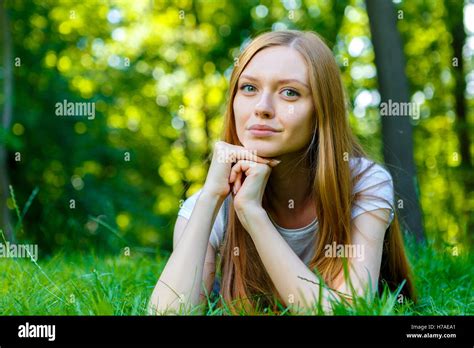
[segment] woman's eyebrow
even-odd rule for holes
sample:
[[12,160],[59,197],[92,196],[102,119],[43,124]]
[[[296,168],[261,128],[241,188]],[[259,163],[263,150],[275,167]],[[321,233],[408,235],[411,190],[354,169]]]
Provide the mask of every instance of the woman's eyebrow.
[[[297,83],[302,85],[308,89],[310,89],[308,85],[305,83],[297,79],[292,79],[292,78],[290,79],[282,79],[277,81],[279,84],[293,82]],[[241,75],[240,78],[242,78],[254,81],[258,81],[258,79],[252,76],[248,75]]]

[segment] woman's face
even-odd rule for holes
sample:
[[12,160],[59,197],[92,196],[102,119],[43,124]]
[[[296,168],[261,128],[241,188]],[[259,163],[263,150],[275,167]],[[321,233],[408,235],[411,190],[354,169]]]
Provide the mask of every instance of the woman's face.
[[[256,150],[258,155],[264,157],[276,157],[301,150],[306,147],[311,139],[313,131],[312,124],[314,110],[312,100],[306,63],[300,53],[291,48],[283,46],[265,48],[254,56],[243,71],[238,81],[237,90],[233,103],[237,132],[240,141],[245,148],[252,150]],[[265,127],[270,129],[265,131]]]

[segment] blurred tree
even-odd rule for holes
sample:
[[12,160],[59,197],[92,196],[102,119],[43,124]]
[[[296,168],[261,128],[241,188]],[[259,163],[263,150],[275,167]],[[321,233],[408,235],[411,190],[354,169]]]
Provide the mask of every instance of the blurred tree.
[[[409,115],[403,114],[393,116],[389,115],[381,118],[382,125],[384,160],[393,175],[394,184],[398,191],[401,204],[400,215],[408,230],[415,235],[418,241],[424,241],[424,233],[422,221],[422,216],[418,201],[416,168],[414,163],[413,156],[412,128]],[[388,104],[395,103],[408,103],[409,97],[408,84],[405,73],[403,48],[397,28],[396,12],[391,0],[366,0],[367,8],[375,53],[375,59],[382,103]]]
[[10,212],[7,206],[7,202],[9,195],[9,188],[10,182],[8,170],[9,166],[8,164],[7,149],[6,150],[8,135],[8,131],[11,125],[13,114],[13,85],[14,81],[13,76],[13,44],[12,42],[9,15],[3,0],[0,0],[0,26],[2,33],[2,41],[3,55],[2,60],[3,64],[3,94],[1,104],[3,104],[0,131],[0,228],[4,229],[7,239],[11,242],[15,242],[15,237],[13,228],[11,223]]
[[[17,239],[40,243],[41,253],[46,254],[59,248],[88,250],[93,247],[115,253],[126,245],[143,245],[166,251],[171,251],[171,236],[176,215],[182,201],[201,187],[206,175],[211,144],[220,136],[230,71],[239,52],[252,37],[264,31],[286,29],[315,30],[332,46],[353,108],[350,112],[350,124],[372,157],[382,161],[382,124],[389,119],[379,116],[380,101],[369,23],[363,0],[249,0],[235,1],[182,0],[126,1],[108,2],[97,0],[85,1],[19,0],[4,2],[11,21],[12,51],[11,63],[20,58],[21,66],[10,65],[15,82],[11,98],[6,97],[4,87],[0,90],[1,102],[11,102],[13,120],[0,136],[0,143],[6,150],[6,161],[0,165],[0,173],[8,173],[21,208],[35,187],[40,189],[24,220],[25,232],[17,231]],[[412,121],[415,146],[412,150],[419,175],[426,234],[440,243],[460,246],[472,211],[472,201],[460,173],[460,164],[453,155],[459,152],[459,132],[455,127],[455,86],[451,60],[453,56],[450,29],[446,26],[444,0],[412,0],[397,2],[405,17],[397,23],[405,44],[406,72],[412,93],[406,95],[421,105],[421,118]],[[95,103],[95,119],[55,116],[55,104],[64,100]],[[464,75],[472,71],[471,59],[465,59]],[[16,152],[21,152],[22,161],[13,161]],[[4,70],[0,77],[5,87],[7,74]],[[467,98],[466,114],[473,99]],[[9,199],[7,208],[12,212],[13,207]]]
[[[470,137],[472,129],[468,121],[468,112],[467,101],[465,96],[466,90],[466,84],[463,49],[466,42],[466,33],[464,29],[464,1],[456,0],[445,0],[444,3],[446,8],[445,17],[446,25],[450,32],[452,40],[451,44],[452,50],[451,70],[454,77],[455,85],[454,90],[456,117],[456,124],[455,129],[458,137],[461,160],[460,169],[467,193],[474,193],[474,180],[471,150],[472,143]],[[467,220],[467,229],[470,242],[474,242],[474,218]]]
[[[457,118],[456,123],[456,130],[458,134],[461,159],[461,164],[468,169],[472,169],[472,163],[470,151],[471,145],[471,141],[469,135],[469,126],[467,122],[467,108],[465,96],[466,86],[466,82],[464,70],[463,55],[463,48],[466,41],[466,35],[463,22],[464,6],[464,1],[458,0],[445,0],[444,2],[446,7],[445,20],[450,31],[452,39],[452,58],[451,65],[455,83],[455,105]],[[472,191],[472,180],[467,180],[466,183]]]
[[[414,153],[420,185],[420,194],[424,217],[425,231],[437,247],[446,248],[450,253],[455,249],[461,252],[467,252],[474,245],[468,241],[472,232],[467,226],[473,219],[474,204],[473,193],[466,190],[463,177],[465,173],[462,169],[458,134],[455,129],[456,125],[455,100],[455,81],[452,72],[452,37],[446,25],[445,17],[450,15],[444,5],[444,1],[438,0],[432,1],[414,0],[397,3],[397,13],[402,16],[397,23],[403,38],[405,56],[407,60],[406,71],[410,83],[411,101],[419,103],[421,111],[420,119],[411,121],[414,127]],[[467,41],[471,43],[465,46],[466,80],[472,75],[473,41]],[[466,111],[473,110],[473,93],[469,93],[467,101],[471,105]],[[468,1],[465,7],[466,15],[470,6]]]

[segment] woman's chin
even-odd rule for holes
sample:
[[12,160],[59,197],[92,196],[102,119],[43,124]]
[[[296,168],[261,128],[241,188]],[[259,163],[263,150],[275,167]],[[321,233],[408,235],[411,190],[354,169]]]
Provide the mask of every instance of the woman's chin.
[[275,144],[262,144],[262,142],[258,141],[248,141],[243,144],[245,148],[252,151],[256,151],[256,154],[261,157],[269,158],[273,158],[278,156],[281,155],[281,150],[280,148],[275,146]]

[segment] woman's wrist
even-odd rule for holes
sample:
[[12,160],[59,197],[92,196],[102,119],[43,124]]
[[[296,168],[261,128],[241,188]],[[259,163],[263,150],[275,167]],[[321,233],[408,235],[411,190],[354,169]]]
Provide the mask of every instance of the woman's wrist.
[[214,208],[214,215],[216,215],[221,206],[225,199],[225,198],[218,194],[213,193],[204,189],[203,188],[198,198],[198,202],[207,206],[210,206]]
[[235,210],[237,215],[238,215],[239,219],[246,230],[250,233],[252,228],[259,225],[262,220],[268,215],[261,205],[248,205]]
[[200,194],[200,199],[201,197],[204,199],[210,201],[215,201],[220,202],[218,201],[223,201],[226,199],[220,194],[219,194],[207,189],[206,187],[203,187]]

